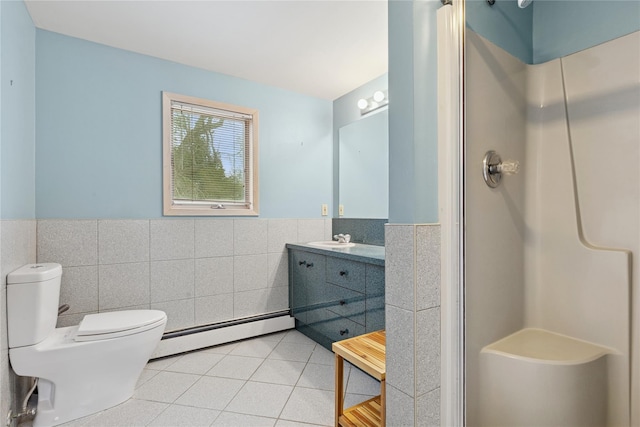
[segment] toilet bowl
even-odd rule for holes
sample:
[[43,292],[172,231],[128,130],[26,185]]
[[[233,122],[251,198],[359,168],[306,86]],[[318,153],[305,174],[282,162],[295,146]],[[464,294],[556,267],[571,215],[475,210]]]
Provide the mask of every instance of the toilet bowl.
[[130,310],[86,315],[78,326],[55,328],[59,298],[61,267],[56,263],[23,266],[7,277],[8,328],[9,332],[9,355],[12,368],[19,375],[38,378],[38,405],[33,427],[53,426],[98,412],[123,402],[131,397],[140,374],[163,334],[167,318],[164,312],[156,310]]

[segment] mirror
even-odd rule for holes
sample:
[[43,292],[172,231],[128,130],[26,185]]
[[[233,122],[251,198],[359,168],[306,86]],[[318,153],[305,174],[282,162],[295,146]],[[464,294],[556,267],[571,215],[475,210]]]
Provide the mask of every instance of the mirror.
[[388,135],[388,110],[386,109],[362,118],[339,129],[339,204],[344,207],[343,218],[375,218],[384,219],[388,218],[388,154],[389,150]]

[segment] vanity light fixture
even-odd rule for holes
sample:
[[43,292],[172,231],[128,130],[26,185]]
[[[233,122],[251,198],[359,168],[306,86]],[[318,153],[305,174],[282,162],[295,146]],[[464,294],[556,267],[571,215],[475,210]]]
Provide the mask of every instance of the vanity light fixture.
[[374,92],[372,96],[368,98],[363,98],[358,100],[357,105],[360,110],[361,115],[365,115],[371,112],[388,105],[388,93],[385,89],[385,91],[377,90],[379,91]]

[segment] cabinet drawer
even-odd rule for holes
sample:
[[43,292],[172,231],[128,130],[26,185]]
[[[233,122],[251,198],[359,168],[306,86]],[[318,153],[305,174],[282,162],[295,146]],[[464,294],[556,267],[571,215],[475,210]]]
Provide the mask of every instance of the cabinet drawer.
[[327,310],[326,316],[326,320],[315,325],[316,330],[331,340],[332,342],[354,337],[365,333],[365,327],[349,319],[337,315]]
[[327,258],[326,269],[326,277],[328,282],[365,294],[365,268],[366,264],[337,258]]
[[332,284],[328,283],[327,282],[326,287],[327,298],[329,301],[327,308],[331,311],[342,317],[346,317],[355,322],[365,326],[366,319],[365,315],[366,305],[364,294]]

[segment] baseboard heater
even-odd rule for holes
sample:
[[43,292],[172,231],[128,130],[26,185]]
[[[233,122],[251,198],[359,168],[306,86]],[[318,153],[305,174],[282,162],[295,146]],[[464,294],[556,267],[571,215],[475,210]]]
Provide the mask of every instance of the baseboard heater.
[[227,343],[294,328],[296,323],[288,310],[233,320],[203,326],[199,326],[182,330],[165,333],[150,359],[155,359]]

